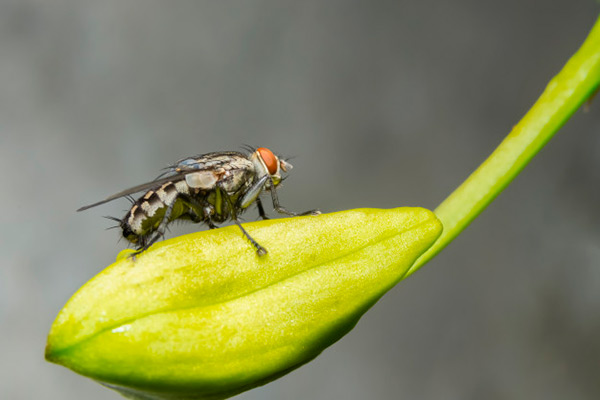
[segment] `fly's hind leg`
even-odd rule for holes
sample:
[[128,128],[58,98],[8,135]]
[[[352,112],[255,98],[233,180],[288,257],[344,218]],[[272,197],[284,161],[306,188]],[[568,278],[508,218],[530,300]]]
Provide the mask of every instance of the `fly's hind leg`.
[[307,211],[300,213],[293,212],[287,209],[280,205],[279,201],[274,184],[271,182],[270,190],[274,209],[278,212],[290,216],[320,215],[322,213],[316,209]]

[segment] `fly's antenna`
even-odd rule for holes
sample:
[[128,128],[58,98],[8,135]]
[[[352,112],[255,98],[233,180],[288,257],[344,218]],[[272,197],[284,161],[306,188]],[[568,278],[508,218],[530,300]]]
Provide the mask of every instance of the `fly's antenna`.
[[284,160],[287,161],[292,160],[297,158],[297,156],[295,155],[289,156],[285,156],[281,155],[277,157],[279,157],[279,158]]

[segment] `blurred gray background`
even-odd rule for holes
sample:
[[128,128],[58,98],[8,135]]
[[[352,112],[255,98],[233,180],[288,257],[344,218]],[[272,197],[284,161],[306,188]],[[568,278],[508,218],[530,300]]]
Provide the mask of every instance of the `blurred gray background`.
[[[45,337],[55,316],[73,292],[110,262],[125,245],[101,215],[121,216],[128,203],[124,199],[81,214],[74,209],[119,190],[154,178],[162,167],[182,157],[210,151],[239,149],[243,143],[269,147],[285,155],[295,155],[295,169],[280,192],[282,204],[297,211],[317,207],[326,212],[361,207],[436,206],[484,159],[511,129],[586,36],[600,8],[594,0],[202,1],[0,1],[0,165],[1,205],[0,334],[0,399],[118,399],[119,395],[66,369],[43,361]],[[309,364],[271,384],[240,395],[238,399],[599,399],[600,395],[600,115],[597,101],[588,113],[578,112],[507,190],[455,242],[415,276],[397,286],[363,317],[356,329]],[[174,229],[174,234],[196,230],[198,226]]]

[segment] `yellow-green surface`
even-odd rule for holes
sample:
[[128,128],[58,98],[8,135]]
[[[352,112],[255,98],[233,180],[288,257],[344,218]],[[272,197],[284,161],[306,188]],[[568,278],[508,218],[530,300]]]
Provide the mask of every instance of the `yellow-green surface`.
[[259,258],[236,226],[188,235],[159,243],[134,260],[122,257],[82,287],[60,312],[49,334],[46,355],[49,360],[66,366],[82,374],[106,383],[138,390],[137,395],[147,398],[221,398],[269,381],[310,360],[350,330],[367,309],[402,278],[413,263],[440,235],[442,226],[432,212],[420,208],[399,208],[390,210],[365,209],[315,216],[245,224],[249,233],[269,250],[268,255]]

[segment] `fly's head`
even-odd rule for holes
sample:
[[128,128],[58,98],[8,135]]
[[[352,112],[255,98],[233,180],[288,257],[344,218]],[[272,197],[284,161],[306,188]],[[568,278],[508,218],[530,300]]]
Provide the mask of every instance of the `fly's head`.
[[286,173],[293,168],[292,165],[277,156],[269,149],[261,147],[256,149],[251,155],[251,159],[257,172],[257,178],[259,179],[266,175],[270,176],[273,185],[276,186],[282,181],[282,171]]

